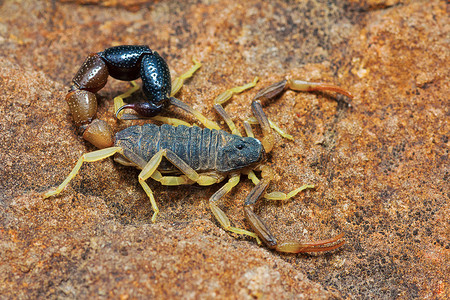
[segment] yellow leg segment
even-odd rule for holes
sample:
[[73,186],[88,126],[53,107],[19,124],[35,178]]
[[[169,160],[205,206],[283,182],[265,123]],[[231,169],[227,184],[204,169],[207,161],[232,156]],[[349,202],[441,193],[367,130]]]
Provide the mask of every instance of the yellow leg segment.
[[187,176],[183,175],[179,176],[163,176],[159,171],[155,171],[151,176],[151,178],[159,182],[163,185],[169,186],[173,186],[191,184],[195,183],[194,181],[190,180]]
[[[286,200],[291,198],[295,196],[300,192],[306,189],[312,189],[316,186],[309,184],[300,187],[286,194],[287,193],[279,192],[275,191],[277,192],[266,193],[261,196],[264,198],[270,200]],[[256,186],[260,181],[259,177],[258,179],[257,177],[253,171],[249,171],[248,173],[248,177]]]
[[89,153],[83,154],[77,162],[75,166],[64,181],[56,189],[46,192],[43,196],[44,199],[59,194],[67,185],[78,173],[81,167],[84,162],[93,162],[104,159],[117,153],[122,153],[123,149],[119,147],[112,147],[94,151]]
[[157,121],[174,126],[177,126],[182,125],[190,127],[192,126],[191,124],[179,119],[167,117],[161,116],[156,116],[149,118],[152,120]]
[[286,194],[287,193],[279,192],[275,192],[267,193],[263,195],[264,198],[270,200],[286,200],[291,198],[298,194],[300,192],[306,189],[311,189],[315,187],[314,185],[304,185],[300,187]]
[[222,104],[226,102],[234,95],[242,92],[246,90],[254,87],[259,79],[256,76],[252,82],[244,85],[232,88],[227,90],[215,98],[214,103],[214,107],[219,114],[224,120],[230,129],[233,134],[241,136],[234,123],[230,116],[226,112],[223,107]]
[[247,84],[229,89],[217,96],[214,102],[216,104],[222,104],[228,101],[233,95],[237,94],[254,87],[260,78],[256,77],[255,77],[253,81]]
[[[288,139],[293,140],[294,140],[293,136],[287,133],[283,130],[275,123],[269,119],[268,119],[270,126],[273,129],[281,136]],[[259,124],[259,123],[256,118],[252,117],[251,117],[246,120],[249,124]]]
[[195,63],[194,64],[189,70],[178,77],[175,78],[172,82],[172,87],[170,96],[173,96],[178,93],[178,92],[184,84],[185,80],[193,76],[193,75],[202,65],[199,61],[194,58],[191,60]]
[[246,235],[255,238],[260,245],[261,243],[259,237],[254,233],[243,229],[231,226],[231,222],[224,212],[218,207],[217,202],[230,191],[234,187],[238,184],[240,179],[240,175],[236,174],[231,176],[228,182],[217,191],[209,200],[209,206],[212,212],[216,219],[224,229],[224,230],[232,232],[238,234]]
[[213,121],[211,121],[201,114],[201,113],[185,103],[177,99],[172,97],[171,99],[170,97],[171,104],[182,109],[191,114],[195,116],[206,128],[220,130],[220,128],[218,124]]
[[[161,182],[162,184],[169,185],[184,184],[194,182],[198,183],[200,185],[211,185],[218,182],[219,179],[214,177],[199,174],[178,156],[170,150],[166,149],[162,149],[153,156],[141,171],[138,177],[139,182],[150,200],[154,213],[151,220],[155,223],[159,211],[151,189],[145,181],[151,177],[156,180]],[[170,176],[164,177],[157,169],[161,162],[163,157],[164,157],[180,170],[184,175],[178,177]]]

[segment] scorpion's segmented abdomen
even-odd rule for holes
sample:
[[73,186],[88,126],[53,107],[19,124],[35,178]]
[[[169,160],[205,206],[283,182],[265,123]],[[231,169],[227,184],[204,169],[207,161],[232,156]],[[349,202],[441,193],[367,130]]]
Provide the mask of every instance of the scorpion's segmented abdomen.
[[140,67],[142,59],[145,54],[149,54],[150,56],[154,53],[148,46],[142,45],[123,45],[109,48],[97,54],[106,62],[108,67],[109,75],[117,79],[125,81],[129,81],[137,79],[141,76],[140,71]]
[[[161,149],[168,149],[172,151],[195,170],[200,171],[215,170],[216,166],[218,147],[221,137],[231,135],[223,131],[204,129],[195,126],[191,127],[187,127],[182,125],[176,127],[165,124],[161,126],[150,124],[146,124],[142,126],[133,126],[125,129],[116,134],[116,145],[132,152],[147,162]],[[164,159],[158,169],[167,171],[174,170],[174,166]]]

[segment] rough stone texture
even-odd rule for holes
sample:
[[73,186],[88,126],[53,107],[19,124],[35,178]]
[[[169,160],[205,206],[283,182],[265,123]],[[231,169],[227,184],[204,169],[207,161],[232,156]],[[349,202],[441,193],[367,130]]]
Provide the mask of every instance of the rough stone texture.
[[[0,1],[0,298],[163,298],[341,298],[411,298],[448,299],[450,266],[449,181],[449,9],[445,1],[304,1],[169,1],[133,1]],[[258,74],[261,88],[286,76],[334,83],[349,89],[356,97],[351,101],[329,94],[288,92],[265,108],[268,115],[294,136],[294,142],[277,137],[275,149],[269,161],[281,177],[271,188],[286,191],[307,182],[318,186],[283,204],[264,202],[257,209],[279,238],[320,239],[345,231],[347,244],[339,250],[319,255],[282,255],[257,246],[255,241],[223,232],[208,211],[207,200],[219,186],[162,187],[151,182],[161,211],[157,224],[151,224],[152,209],[136,178],[139,171],[118,165],[109,160],[84,166],[81,172],[59,197],[43,200],[39,194],[61,182],[83,152],[94,150],[78,136],[63,100],[70,81],[88,53],[121,44],[147,44],[166,58],[175,76],[190,67],[192,56],[204,62],[202,69],[189,81],[178,96],[215,120],[211,99],[227,88],[249,82]],[[130,124],[113,119],[112,98],[127,88],[129,84],[112,80],[100,91],[99,116],[115,126],[116,131]],[[252,184],[244,180],[222,204],[236,226],[247,227],[240,207]],[[238,122],[249,116],[253,90],[233,98],[225,108]],[[166,114],[195,120],[172,110]]]

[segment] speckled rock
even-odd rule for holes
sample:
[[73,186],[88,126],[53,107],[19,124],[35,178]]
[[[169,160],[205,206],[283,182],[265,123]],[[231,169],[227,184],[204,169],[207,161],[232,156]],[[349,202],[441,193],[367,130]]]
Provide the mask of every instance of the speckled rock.
[[[280,1],[129,1],[3,1],[0,6],[0,298],[159,298],[216,299],[381,298],[419,298],[442,299],[450,298],[449,185],[449,26],[448,7],[445,1]],[[308,182],[317,186],[284,203],[261,201],[257,211],[280,239],[317,240],[345,232],[347,244],[339,250],[317,255],[286,255],[266,250],[253,240],[224,232],[208,210],[207,200],[220,186],[163,187],[149,180],[161,211],[157,223],[151,224],[152,209],[137,180],[138,170],[117,165],[111,160],[86,165],[60,196],[44,200],[41,194],[63,180],[82,153],[95,150],[78,136],[64,99],[73,75],[88,54],[119,44],[146,44],[166,58],[174,76],[190,68],[192,56],[203,62],[203,68],[184,86],[178,97],[214,120],[220,120],[212,108],[212,100],[225,89],[251,81],[256,75],[261,78],[257,88],[234,97],[225,107],[238,124],[252,114],[249,105],[256,90],[287,77],[334,83],[350,90],[356,97],[351,100],[329,93],[301,93],[289,91],[264,108],[269,117],[294,136],[295,142],[277,136],[275,148],[268,162],[280,175],[270,189],[287,191]],[[113,114],[113,98],[130,85],[112,79],[99,93],[99,116],[119,131],[131,123],[116,121]],[[221,204],[236,226],[247,228],[241,204],[253,185],[243,177],[242,182]],[[195,119],[172,108],[166,113],[195,123]]]

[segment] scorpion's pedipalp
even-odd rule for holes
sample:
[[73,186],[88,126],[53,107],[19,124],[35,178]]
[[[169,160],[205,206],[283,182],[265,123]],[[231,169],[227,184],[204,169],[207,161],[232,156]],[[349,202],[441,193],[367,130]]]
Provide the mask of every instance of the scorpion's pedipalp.
[[345,244],[345,240],[342,241],[336,244],[334,244],[344,237],[343,233],[329,239],[317,241],[303,242],[293,242],[291,241],[278,243],[275,249],[280,252],[293,253],[315,252],[319,252],[330,251],[338,248]]
[[228,114],[220,104],[214,104],[214,107],[219,115],[223,118],[225,122],[228,126],[229,127],[232,134],[236,135],[241,136],[241,135],[236,126],[229,115]]
[[[345,241],[335,244],[337,242],[345,235],[343,233],[337,236],[326,240],[306,242],[303,243],[290,241],[286,242],[278,242],[261,218],[254,212],[254,206],[258,200],[264,195],[266,189],[270,183],[270,179],[263,177],[256,185],[247,197],[244,204],[244,209],[245,215],[253,230],[268,247],[277,251],[290,253],[313,252],[320,252],[333,250],[343,245]],[[293,196],[300,191],[312,187],[309,185],[304,185],[284,197]],[[270,171],[263,167],[263,172],[267,172],[270,173]]]
[[292,90],[299,91],[304,91],[308,92],[313,91],[332,91],[346,96],[350,98],[354,97],[351,93],[346,90],[342,88],[337,86],[324,83],[311,82],[291,79],[287,81],[287,87]]
[[268,120],[267,117],[262,108],[262,106],[259,100],[254,100],[251,105],[252,111],[255,117],[258,121],[262,129],[263,135],[264,135],[262,140],[261,141],[264,147],[266,153],[270,152],[272,150],[274,143],[274,137]]

